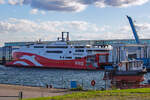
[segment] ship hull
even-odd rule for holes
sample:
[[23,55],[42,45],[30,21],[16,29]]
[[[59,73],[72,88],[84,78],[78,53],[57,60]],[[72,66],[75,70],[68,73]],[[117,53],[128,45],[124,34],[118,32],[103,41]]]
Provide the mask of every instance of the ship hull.
[[112,79],[116,81],[120,81],[121,83],[121,81],[132,82],[140,82],[144,81],[144,74],[148,72],[140,70],[135,71],[137,70],[133,71],[117,71],[113,73],[113,75]]
[[13,54],[13,58],[15,59],[10,62],[6,63],[6,66],[10,66],[23,67],[35,67],[36,69],[36,67],[40,68],[38,67],[43,68],[55,68],[70,69],[85,69],[102,70],[101,68],[93,65],[94,64],[88,64],[87,66],[86,61],[86,57],[81,58],[81,59],[65,60],[56,60],[47,58],[36,54],[21,52],[16,52],[14,53]]
[[143,70],[139,71],[125,71],[127,72],[120,71],[113,73],[111,80],[112,86],[116,86],[114,87],[122,89],[133,88],[140,88],[141,86],[141,84],[140,83],[144,81],[144,73],[145,75],[146,71],[141,71]]

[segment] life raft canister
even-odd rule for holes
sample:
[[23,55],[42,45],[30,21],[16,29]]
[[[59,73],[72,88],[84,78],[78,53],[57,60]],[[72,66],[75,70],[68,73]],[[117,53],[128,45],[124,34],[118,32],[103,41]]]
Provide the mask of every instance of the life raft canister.
[[92,80],[91,83],[92,86],[95,86],[95,82],[96,84],[95,80]]

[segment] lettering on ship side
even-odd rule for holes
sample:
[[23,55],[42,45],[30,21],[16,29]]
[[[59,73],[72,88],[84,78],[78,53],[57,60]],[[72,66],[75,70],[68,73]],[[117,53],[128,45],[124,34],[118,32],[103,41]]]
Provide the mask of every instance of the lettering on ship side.
[[77,65],[84,66],[84,62],[80,61],[75,61],[75,65]]

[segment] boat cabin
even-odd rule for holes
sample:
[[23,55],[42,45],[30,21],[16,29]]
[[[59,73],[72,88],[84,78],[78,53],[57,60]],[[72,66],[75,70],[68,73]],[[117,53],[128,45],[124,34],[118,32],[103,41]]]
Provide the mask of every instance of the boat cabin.
[[132,60],[128,61],[121,61],[118,65],[118,70],[121,71],[128,71],[141,70],[143,69],[143,61],[141,60]]

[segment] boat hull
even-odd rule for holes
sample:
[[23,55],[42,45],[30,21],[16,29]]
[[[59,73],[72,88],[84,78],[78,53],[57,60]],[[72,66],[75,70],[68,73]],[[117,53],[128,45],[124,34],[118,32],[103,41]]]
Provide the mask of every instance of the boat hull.
[[71,69],[94,69],[92,70],[96,69],[103,70],[100,67],[96,66],[93,65],[95,64],[91,64],[93,63],[87,65],[86,62],[86,57],[81,58],[81,59],[65,60],[57,60],[51,59],[44,57],[41,56],[36,54],[28,53],[20,52],[17,52],[13,53],[13,55],[14,60],[12,60],[12,61],[5,64],[7,66],[25,67],[33,67],[48,68],[56,68]]

